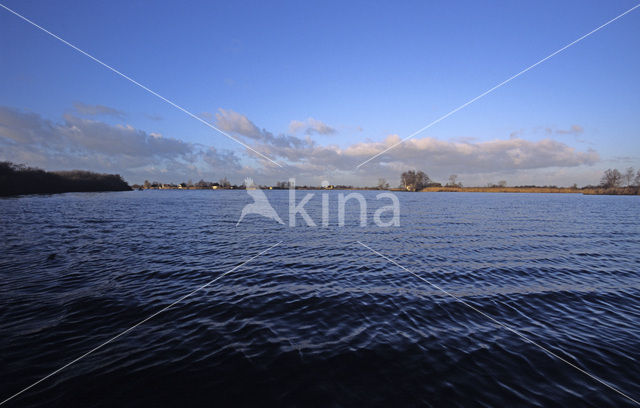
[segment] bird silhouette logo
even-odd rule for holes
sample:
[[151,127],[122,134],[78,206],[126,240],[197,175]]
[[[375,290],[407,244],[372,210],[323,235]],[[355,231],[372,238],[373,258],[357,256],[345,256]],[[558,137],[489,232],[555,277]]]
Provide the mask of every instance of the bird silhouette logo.
[[239,219],[236,226],[241,222],[246,215],[253,214],[261,215],[261,216],[272,219],[284,225],[284,223],[279,216],[268,200],[264,192],[257,186],[256,186],[251,178],[246,178],[245,181],[246,191],[252,198],[254,202],[246,205],[243,208]]

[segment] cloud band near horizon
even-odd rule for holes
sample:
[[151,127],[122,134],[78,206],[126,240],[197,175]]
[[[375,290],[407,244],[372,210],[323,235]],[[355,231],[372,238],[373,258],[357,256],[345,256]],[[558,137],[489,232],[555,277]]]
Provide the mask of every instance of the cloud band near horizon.
[[[382,140],[361,142],[342,147],[315,139],[338,133],[335,128],[313,118],[302,121],[290,121],[288,133],[275,134],[256,125],[246,116],[229,109],[219,109],[215,116],[215,122],[218,127],[241,138],[253,148],[285,164],[283,168],[274,168],[248,150],[222,150],[148,132],[125,124],[111,124],[95,119],[101,115],[120,120],[127,118],[123,111],[100,105],[88,105],[76,103],[74,112],[65,114],[59,121],[48,120],[36,113],[22,111],[11,107],[0,107],[0,145],[3,159],[52,170],[78,168],[95,171],[119,173],[132,182],[150,179],[173,182],[202,178],[216,179],[224,176],[240,179],[250,174],[261,183],[272,183],[292,176],[309,183],[332,177],[333,184],[374,185],[379,176],[394,181],[403,170],[420,169],[437,178],[443,178],[452,173],[474,178],[516,175],[522,179],[524,172],[557,171],[561,174],[569,169],[600,163],[600,155],[593,149],[581,151],[547,135],[541,140],[527,140],[513,133],[507,138],[478,142],[441,140],[431,137],[411,139],[384,154],[359,170],[353,170],[358,163],[400,141],[399,135],[389,135]],[[582,133],[582,126],[572,124],[571,131]]]

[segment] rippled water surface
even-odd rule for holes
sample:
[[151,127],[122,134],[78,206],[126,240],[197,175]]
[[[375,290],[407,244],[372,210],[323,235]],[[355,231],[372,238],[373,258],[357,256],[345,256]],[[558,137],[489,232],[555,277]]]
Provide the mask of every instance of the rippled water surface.
[[[640,401],[640,200],[636,197],[528,194],[437,193],[400,193],[401,227],[380,228],[372,224],[373,211],[389,202],[376,201],[376,192],[366,192],[369,227],[359,226],[355,201],[349,204],[345,227],[337,227],[337,191],[329,194],[331,225],[289,227],[252,214],[236,226],[242,207],[252,201],[244,191],[138,191],[132,192],[19,197],[0,200],[0,401],[10,396],[280,241],[279,245],[9,401],[6,406],[211,406],[215,405],[356,406],[635,406],[632,402],[436,288],[443,289],[630,396]],[[267,196],[283,219],[288,221],[288,192],[268,190]],[[311,217],[320,225],[321,191],[306,206]],[[428,281],[430,285],[359,244],[359,240]]]

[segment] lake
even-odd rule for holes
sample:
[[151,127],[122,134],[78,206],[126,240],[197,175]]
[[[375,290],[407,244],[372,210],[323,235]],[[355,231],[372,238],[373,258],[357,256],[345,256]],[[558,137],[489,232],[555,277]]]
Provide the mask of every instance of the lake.
[[[640,400],[640,201],[635,196],[584,196],[576,194],[400,193],[400,226],[381,228],[371,222],[375,208],[389,203],[376,200],[376,191],[362,192],[368,203],[368,226],[359,226],[357,203],[349,202],[343,228],[337,222],[338,191],[316,192],[305,208],[319,226],[311,228],[299,220],[295,228],[252,214],[236,226],[241,210],[251,200],[245,191],[137,191],[106,193],[76,193],[1,199],[0,318],[0,400],[4,400],[219,276],[216,281],[9,401],[6,406],[270,405],[357,406],[635,406],[630,400],[542,350],[541,346],[633,398]],[[287,224],[288,191],[265,191],[269,201]],[[321,193],[329,194],[329,227],[321,226]],[[478,310],[529,338],[535,345],[481,314]],[[361,245],[359,241],[402,266],[405,270]],[[241,265],[278,242],[282,243]],[[309,191],[297,191],[298,201]]]

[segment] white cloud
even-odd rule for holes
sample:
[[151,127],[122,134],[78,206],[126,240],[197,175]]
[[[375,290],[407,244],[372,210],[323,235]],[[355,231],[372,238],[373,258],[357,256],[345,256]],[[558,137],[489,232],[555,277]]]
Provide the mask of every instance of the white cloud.
[[560,134],[572,134],[576,135],[581,134],[584,132],[584,128],[580,125],[574,124],[568,129],[559,129],[555,131],[555,133]]
[[328,135],[335,134],[336,130],[332,127],[321,121],[310,117],[304,121],[292,120],[289,126],[289,133],[296,134],[302,131],[304,134],[309,135],[317,134],[324,135]]
[[109,107],[102,105],[90,105],[79,102],[75,102],[73,106],[78,113],[83,115],[92,116],[111,116],[116,118],[123,119],[126,117],[126,114],[122,111]]
[[[570,167],[593,164],[599,160],[598,154],[592,150],[581,152],[563,143],[549,139],[538,141],[530,141],[514,137],[507,139],[473,143],[444,141],[427,137],[419,139],[410,139],[383,154],[373,162],[367,165],[427,168],[446,171],[469,172],[485,172],[552,167]],[[275,146],[265,146],[266,151],[273,156],[285,158],[303,165],[307,163],[316,164],[324,163],[325,167],[346,170],[352,169],[359,163],[397,143],[401,139],[396,135],[392,135],[380,142],[369,142],[357,143],[343,149],[336,146],[320,146],[315,143],[310,143],[300,149],[282,148]]]
[[290,123],[289,128],[289,132],[295,134],[299,132],[306,127],[306,123],[301,121],[296,120],[292,120]]
[[151,177],[160,169],[171,172],[174,177],[192,177],[195,172],[238,171],[242,169],[238,158],[231,152],[220,152],[213,148],[194,145],[177,139],[164,137],[159,133],[148,133],[128,125],[112,125],[67,114],[62,122],[53,122],[33,113],[24,112],[5,107],[0,107],[0,159],[51,169],[83,169],[104,172],[117,172],[126,177],[134,177],[134,182],[143,177]]
[[[309,135],[302,138],[287,134],[274,134],[257,126],[246,116],[229,109],[220,109],[215,115],[217,125],[223,130],[244,138],[251,147],[283,164],[283,169],[270,166],[249,152],[243,151],[252,167],[244,167],[236,154],[205,146],[196,145],[155,133],[148,133],[128,125],[113,125],[68,114],[59,123],[44,119],[36,114],[0,107],[0,143],[2,159],[21,162],[50,169],[79,168],[100,171],[113,171],[138,177],[160,169],[169,177],[198,178],[203,174],[210,174],[214,180],[221,174],[240,177],[248,173],[266,183],[294,176],[307,183],[329,177],[332,182],[359,185],[373,184],[379,176],[393,182],[401,171],[413,168],[424,170],[436,180],[446,180],[449,174],[459,174],[464,183],[480,183],[505,179],[511,183],[531,184],[540,182],[529,178],[535,175],[551,181],[550,173],[565,177],[589,173],[583,169],[600,161],[598,153],[591,149],[581,151],[563,142],[549,138],[533,141],[524,139],[520,132],[490,141],[477,141],[470,139],[447,141],[429,137],[409,139],[356,171],[356,165],[400,141],[398,135],[389,135],[384,140],[362,142],[343,147],[331,144],[321,144]],[[317,123],[308,120],[303,122],[292,121],[292,130],[305,131],[311,125],[319,127]],[[577,124],[570,129],[575,133],[584,131]]]
[[220,108],[218,113],[215,114],[217,127],[224,131],[241,135],[254,139],[259,139],[262,133],[258,127],[245,116],[232,110],[227,110]]

